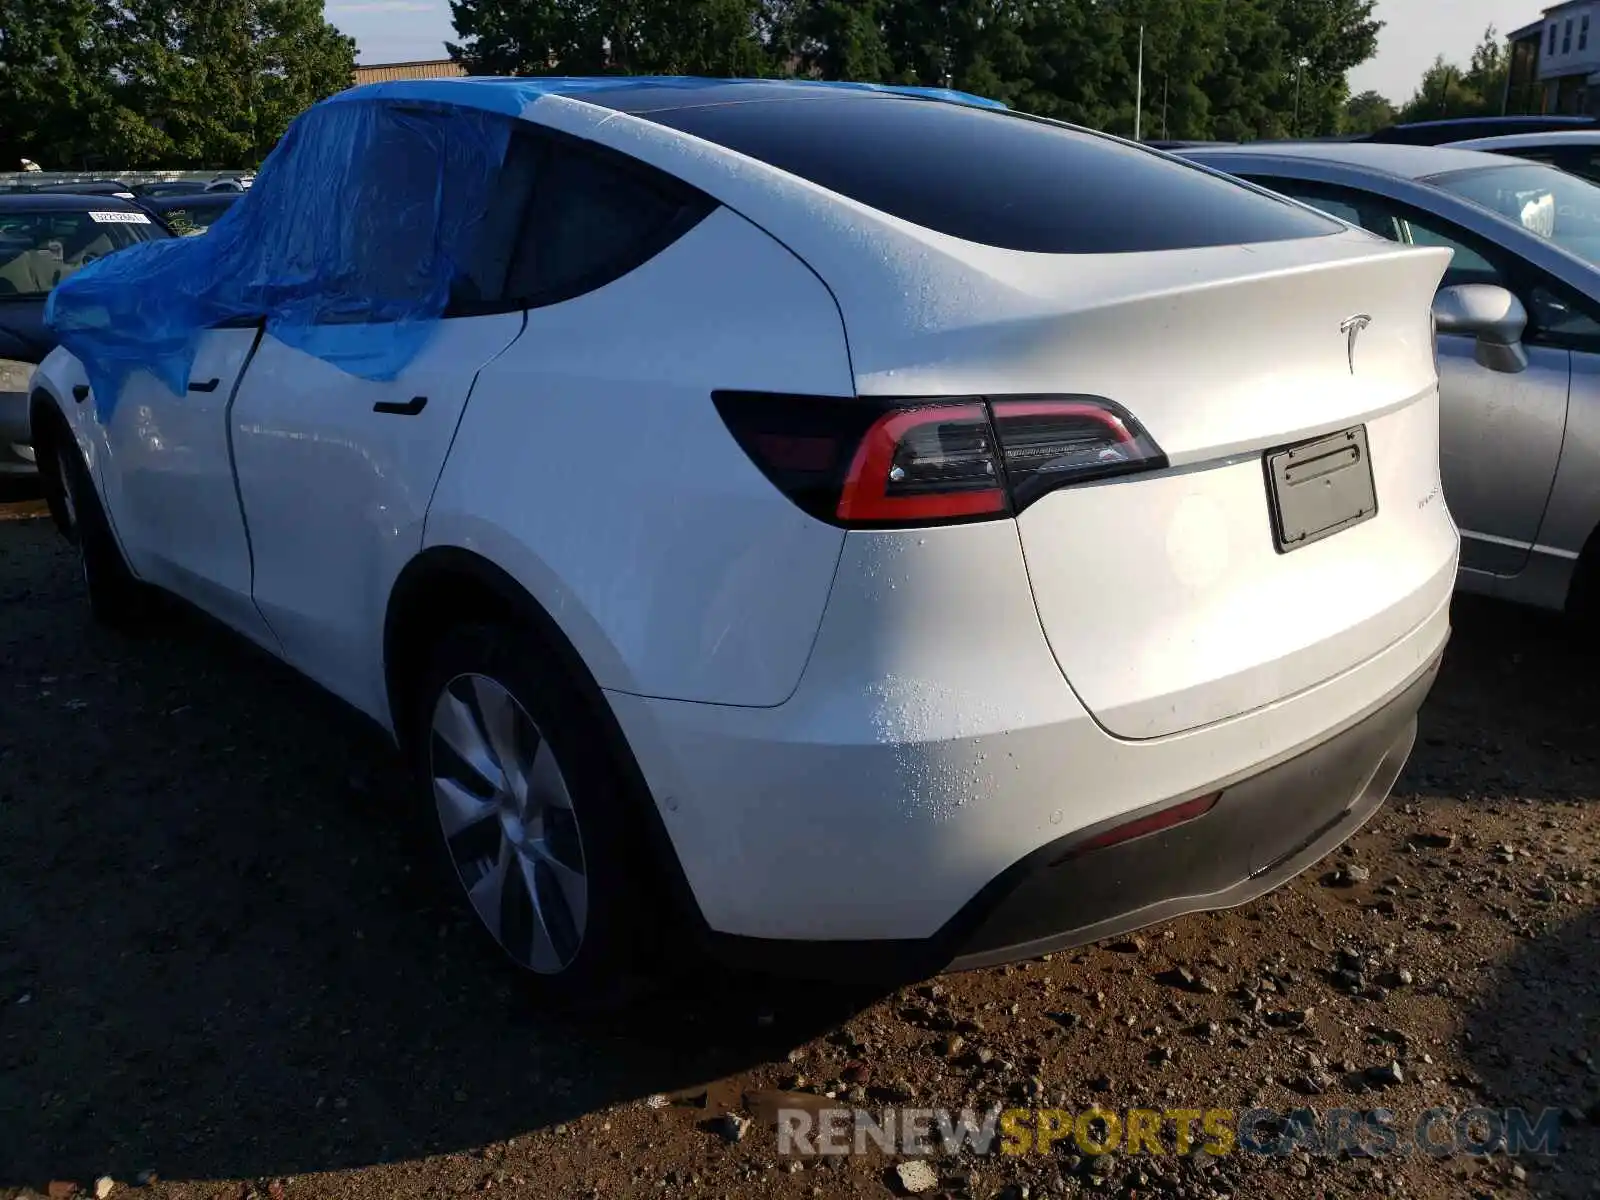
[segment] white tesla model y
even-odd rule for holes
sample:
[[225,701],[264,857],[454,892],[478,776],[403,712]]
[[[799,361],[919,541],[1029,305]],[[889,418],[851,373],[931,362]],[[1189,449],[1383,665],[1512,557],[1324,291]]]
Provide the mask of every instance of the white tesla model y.
[[1449,253],[1390,244],[1256,189],[1125,142],[946,95],[795,82],[455,80],[356,88],[310,111],[241,202],[210,231],[60,289],[50,315],[64,343],[33,379],[33,427],[60,518],[81,548],[94,611],[124,621],[149,587],[178,593],[383,724],[414,764],[449,867],[486,931],[553,996],[593,996],[651,947],[703,944],[738,961],[795,972],[910,975],[1025,957],[1263,893],[1331,851],[1380,806],[1402,766],[1446,639],[1458,540],[1440,493],[1431,303]]

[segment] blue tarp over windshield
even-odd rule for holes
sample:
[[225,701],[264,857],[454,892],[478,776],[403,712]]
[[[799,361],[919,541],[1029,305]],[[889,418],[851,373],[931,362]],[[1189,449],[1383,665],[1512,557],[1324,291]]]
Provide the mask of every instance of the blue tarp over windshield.
[[[316,105],[299,116],[262,167],[251,190],[201,236],[145,243],[89,264],[58,286],[49,297],[45,321],[85,367],[101,421],[109,418],[129,374],[144,369],[176,394],[185,394],[199,334],[220,324],[261,321],[277,339],[363,379],[391,380],[418,355],[445,312],[505,154],[512,118],[545,96],[652,89],[704,88],[711,83],[773,84],[772,80],[722,81],[677,77],[518,78],[393,81],[351,89]],[[1001,109],[997,102],[942,89],[842,83],[822,86],[900,93]]]

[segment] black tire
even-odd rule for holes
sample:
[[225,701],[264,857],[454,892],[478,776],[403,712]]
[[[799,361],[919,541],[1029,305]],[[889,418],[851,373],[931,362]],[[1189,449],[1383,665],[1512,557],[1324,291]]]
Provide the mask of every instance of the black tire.
[[[417,783],[419,815],[445,884],[470,913],[474,927],[518,968],[538,1001],[559,1009],[615,1008],[638,996],[653,976],[651,946],[661,924],[649,895],[650,872],[625,774],[608,754],[599,721],[537,639],[506,625],[466,625],[448,631],[435,646],[407,716],[406,746]],[[564,929],[565,935],[548,939],[558,958],[570,951],[571,958],[552,972],[548,960],[540,970],[507,944],[528,945],[523,924],[534,920],[526,877],[511,869],[498,909],[502,932],[491,928],[467,893],[469,879],[485,880],[487,864],[514,842],[499,815],[478,820],[453,839],[445,836],[435,784],[436,778],[462,778],[462,762],[434,729],[436,710],[453,684],[457,696],[486,679],[505,691],[531,723],[534,733],[513,740],[553,753],[571,808],[560,824],[565,832],[562,860],[581,862],[587,904],[580,938],[572,945],[572,924],[559,924],[561,896],[550,898],[557,881],[548,859],[538,863],[532,877],[551,915],[539,928]],[[552,804],[537,824],[553,840],[557,829]],[[516,800],[483,801],[513,806]]]
[[53,468],[47,477],[60,481],[54,504],[60,505],[58,523],[77,548],[91,613],[97,623],[119,632],[135,632],[147,626],[153,608],[154,592],[133,575],[112,532],[84,460],[65,430],[56,430],[43,441],[53,459]]

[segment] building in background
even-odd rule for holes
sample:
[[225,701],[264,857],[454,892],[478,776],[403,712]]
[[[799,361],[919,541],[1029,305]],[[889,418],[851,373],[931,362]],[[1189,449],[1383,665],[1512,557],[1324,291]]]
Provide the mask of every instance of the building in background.
[[1542,19],[1510,34],[1510,67],[1504,110],[1511,113],[1582,115],[1600,115],[1600,0],[1572,0],[1545,9]]
[[354,68],[354,84],[359,85],[397,80],[465,77],[468,73],[462,65],[450,59],[437,59],[385,64],[359,65]]
[[1539,115],[1545,112],[1543,83],[1540,78],[1541,51],[1546,35],[1546,21],[1541,19],[1509,34],[1509,63],[1506,92],[1502,112],[1513,115]]

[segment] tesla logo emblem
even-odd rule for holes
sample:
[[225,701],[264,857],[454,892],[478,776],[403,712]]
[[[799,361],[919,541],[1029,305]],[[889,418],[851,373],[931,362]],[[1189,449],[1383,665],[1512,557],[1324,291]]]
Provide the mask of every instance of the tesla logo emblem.
[[1350,372],[1354,375],[1354,357],[1357,340],[1360,334],[1372,321],[1371,316],[1366,314],[1358,314],[1347,318],[1340,324],[1340,330],[1347,335],[1347,354]]

